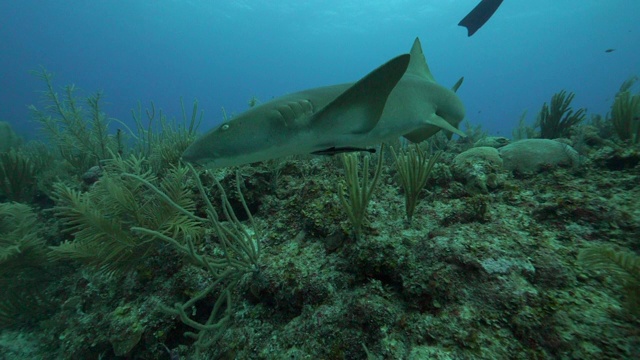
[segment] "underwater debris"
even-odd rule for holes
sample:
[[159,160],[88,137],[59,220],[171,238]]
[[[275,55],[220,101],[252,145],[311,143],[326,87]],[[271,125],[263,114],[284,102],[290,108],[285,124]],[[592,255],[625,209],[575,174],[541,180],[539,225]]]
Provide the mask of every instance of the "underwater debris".
[[476,32],[491,18],[503,1],[504,0],[480,0],[482,1],[457,24],[460,26],[466,27],[468,31],[468,37],[470,37]]

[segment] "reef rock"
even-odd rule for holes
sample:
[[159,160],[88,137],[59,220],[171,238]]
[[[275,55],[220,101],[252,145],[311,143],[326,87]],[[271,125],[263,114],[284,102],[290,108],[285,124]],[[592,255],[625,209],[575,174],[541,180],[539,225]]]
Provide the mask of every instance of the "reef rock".
[[533,173],[557,166],[572,166],[578,163],[579,159],[579,155],[571,146],[558,141],[546,139],[525,139],[510,144],[498,149],[500,155],[503,161],[505,170],[517,171],[524,174]]
[[504,137],[494,136],[487,136],[477,141],[474,145],[474,147],[486,147],[499,148],[508,145],[510,142],[510,140]]
[[498,175],[503,165],[503,161],[500,156],[498,150],[492,147],[474,147],[456,156],[453,160],[452,169],[455,178],[464,182],[467,190],[472,193],[488,193],[489,189],[497,188],[500,182]]

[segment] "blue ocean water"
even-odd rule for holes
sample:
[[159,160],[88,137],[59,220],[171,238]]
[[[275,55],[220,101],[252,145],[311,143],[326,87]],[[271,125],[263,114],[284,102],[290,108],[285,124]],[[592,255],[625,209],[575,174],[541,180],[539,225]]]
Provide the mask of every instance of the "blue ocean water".
[[205,130],[222,120],[222,106],[231,114],[243,111],[252,97],[264,100],[302,89],[356,80],[392,57],[408,51],[415,37],[420,37],[432,72],[440,83],[451,86],[461,75],[466,77],[459,94],[467,108],[467,119],[494,134],[509,135],[523,110],[528,110],[530,122],[545,101],[562,89],[575,92],[574,107],[586,107],[590,113],[606,113],[621,82],[640,71],[640,0],[506,0],[487,24],[471,37],[457,24],[479,1],[426,0],[368,1],[340,0],[317,1],[95,0],[90,1],[6,0],[0,2],[0,120],[10,121],[23,136],[33,135],[37,128],[31,120],[26,106],[37,103],[44,85],[28,72],[42,66],[56,75],[55,82],[59,87],[73,82],[87,95],[99,90],[104,92],[106,114],[125,122],[132,122],[130,111],[140,101],[146,106],[152,101],[170,115],[180,116],[180,96],[188,104],[197,97],[206,114],[200,130]]

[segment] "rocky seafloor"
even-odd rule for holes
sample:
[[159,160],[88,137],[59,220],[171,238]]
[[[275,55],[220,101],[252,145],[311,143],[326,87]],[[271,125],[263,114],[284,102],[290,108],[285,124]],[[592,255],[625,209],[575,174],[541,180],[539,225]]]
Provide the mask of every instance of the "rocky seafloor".
[[[211,281],[207,273],[194,267],[169,248],[150,257],[143,268],[113,279],[70,263],[49,291],[56,304],[47,316],[20,328],[4,329],[0,334],[0,359],[406,359],[640,359],[640,317],[629,309],[623,286],[606,273],[581,266],[576,257],[581,250],[598,244],[640,253],[640,150],[600,140],[589,144],[570,164],[543,160],[528,172],[513,166],[524,163],[523,159],[507,160],[501,150],[480,150],[474,155],[460,158],[466,144],[450,144],[434,169],[409,226],[405,214],[404,196],[393,160],[388,154],[360,239],[356,242],[336,191],[344,175],[339,157],[319,157],[243,167],[245,197],[262,231],[259,272],[246,275],[233,292],[230,322],[219,338],[195,356],[194,340],[182,335],[191,329],[176,316],[159,311],[159,305],[183,301]],[[215,293],[191,309],[196,319],[206,319],[215,301]],[[222,184],[232,189],[234,176],[228,170]]]

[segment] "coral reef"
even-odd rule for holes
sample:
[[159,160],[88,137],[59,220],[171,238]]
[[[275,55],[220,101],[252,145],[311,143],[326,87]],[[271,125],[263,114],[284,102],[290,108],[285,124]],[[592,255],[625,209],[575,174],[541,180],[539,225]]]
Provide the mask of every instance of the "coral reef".
[[[202,332],[201,357],[270,358],[297,357],[366,359],[368,355],[389,358],[409,358],[453,356],[483,358],[555,358],[570,353],[583,358],[633,357],[638,339],[634,330],[640,321],[626,310],[619,285],[590,277],[576,262],[577,250],[602,242],[614,242],[617,246],[639,249],[633,241],[640,233],[636,209],[639,188],[632,186],[630,197],[619,197],[617,189],[628,187],[638,175],[637,168],[607,169],[602,162],[590,162],[592,176],[584,179],[576,168],[554,168],[522,178],[512,177],[506,169],[495,170],[505,180],[502,186],[488,189],[484,196],[472,196],[454,180],[432,179],[430,192],[423,192],[415,210],[412,228],[406,229],[403,196],[389,176],[393,173],[392,162],[383,166],[378,187],[368,206],[369,221],[363,224],[361,242],[345,241],[351,224],[342,211],[334,183],[342,176],[339,161],[329,160],[286,160],[281,166],[278,190],[273,192],[268,173],[255,166],[240,171],[254,174],[251,182],[245,181],[248,208],[259,204],[254,219],[262,226],[260,272],[238,281],[227,293],[235,299],[216,319],[228,316],[224,332]],[[182,311],[204,324],[223,291],[217,287],[198,304],[184,303],[214,283],[205,270],[182,265],[171,251],[161,249],[118,285],[101,276],[75,279],[81,286],[68,291],[75,304],[68,303],[51,321],[64,317],[81,320],[65,330],[63,350],[74,355],[98,353],[144,358],[167,356],[167,350],[184,357],[195,356],[191,341],[179,335],[186,330],[180,315],[163,313],[161,304],[182,303]],[[452,157],[444,153],[441,166],[452,167]],[[233,177],[231,173],[218,177],[227,188]],[[208,242],[201,243],[208,253],[217,251]],[[112,294],[101,301],[95,293]],[[52,341],[47,346],[57,348],[60,341]],[[604,193],[594,193],[596,188],[607,189]],[[86,310],[79,316],[76,305]]]
[[[195,103],[191,118],[183,114],[184,125],[170,123],[152,106],[145,119],[166,124],[163,134],[142,121],[145,113],[139,108],[134,142],[120,141],[118,133],[106,136],[108,153],[103,159],[100,145],[90,152],[86,161],[72,167],[63,154],[19,146],[15,151],[37,164],[52,155],[51,165],[36,177],[39,196],[23,198],[30,204],[0,202],[0,280],[5,290],[0,295],[0,353],[13,359],[53,358],[208,359],[420,359],[431,358],[516,359],[630,359],[640,357],[637,266],[640,249],[640,152],[636,146],[607,134],[594,124],[573,127],[562,140],[534,139],[512,142],[503,138],[451,141],[442,134],[416,149],[396,154],[377,152],[376,169],[369,168],[370,154],[353,153],[344,156],[287,159],[207,172],[179,162],[179,150],[192,140],[200,117]],[[52,136],[50,146],[58,151],[69,138]],[[442,151],[428,160],[425,149]],[[405,176],[410,188],[398,183]]]
[[503,162],[498,151],[494,148],[481,146],[472,148],[459,154],[453,159],[451,168],[455,178],[464,183],[468,192],[474,194],[485,194],[489,192],[489,189],[495,189],[500,183],[499,177],[500,171],[503,167]]

